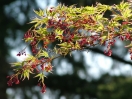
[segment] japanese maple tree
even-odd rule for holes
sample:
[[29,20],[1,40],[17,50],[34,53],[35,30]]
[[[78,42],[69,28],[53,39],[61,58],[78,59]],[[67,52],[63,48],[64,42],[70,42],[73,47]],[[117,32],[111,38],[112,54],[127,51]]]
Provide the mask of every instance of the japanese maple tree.
[[[129,48],[130,55],[132,60],[132,42],[131,44],[132,38],[132,7],[130,2],[121,2],[120,4],[116,5],[104,5],[99,3],[98,2],[96,6],[89,6],[77,8],[73,5],[71,6],[59,5],[56,7],[52,7],[49,9],[44,10],[34,11],[37,15],[37,17],[33,18],[31,22],[29,23],[33,23],[33,26],[24,34],[24,38],[25,42],[29,44],[31,46],[33,55],[26,55],[25,49],[24,49],[17,54],[17,56],[25,55],[27,56],[23,61],[10,64],[14,67],[15,74],[12,75],[7,77],[10,80],[6,83],[11,87],[13,83],[18,84],[20,83],[20,80],[24,80],[25,78],[29,79],[31,74],[35,74],[38,79],[38,85],[42,88],[41,92],[43,93],[46,91],[46,87],[44,83],[45,73],[46,72],[52,72],[53,67],[51,63],[55,58],[69,54],[71,54],[71,52],[77,50],[75,51],[81,50],[100,45],[104,45],[106,46],[106,50],[104,50],[104,54],[108,55],[106,56],[111,56],[112,53],[111,46],[113,46],[116,41],[116,39],[118,39],[122,41],[130,41],[130,44],[125,46],[125,47]],[[104,15],[106,11],[110,11],[112,13],[111,18],[108,18],[104,17]],[[51,48],[50,48],[51,43],[55,47]]]

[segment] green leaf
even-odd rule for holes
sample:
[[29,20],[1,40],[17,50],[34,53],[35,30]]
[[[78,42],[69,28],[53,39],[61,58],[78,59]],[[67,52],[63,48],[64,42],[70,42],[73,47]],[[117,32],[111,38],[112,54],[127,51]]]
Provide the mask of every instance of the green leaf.
[[120,4],[116,5],[116,8],[120,11],[125,10],[125,9],[130,7],[131,6],[130,3],[126,2],[121,2]]
[[38,79],[43,81],[41,82],[44,82],[44,77],[47,77],[42,73],[40,73],[36,75],[35,78],[38,77],[40,78]]
[[122,16],[125,18],[130,18],[128,17],[132,16],[132,12],[131,14],[132,10],[130,9],[124,9],[126,10],[122,11]]
[[32,72],[30,69],[26,68],[23,72],[23,81],[26,77],[29,81],[30,72],[31,74]]
[[100,41],[101,45],[107,40],[107,36],[103,36],[99,39],[101,39],[101,43]]
[[30,72],[26,71],[24,73],[24,78],[28,78],[29,80],[29,73]]
[[32,61],[36,59],[35,57],[29,54],[27,54],[27,56],[25,60],[25,62],[31,61],[32,59]]
[[39,11],[32,10],[37,14],[37,15],[42,17],[43,16],[44,16],[45,11],[44,11],[40,9],[39,10]]
[[38,30],[34,30],[39,34],[43,34],[41,35],[44,36],[48,34],[49,34],[46,28],[44,28],[40,27]]
[[39,77],[43,75],[44,74],[40,73],[38,74],[33,78]]
[[14,63],[10,63],[13,67],[16,66],[22,66],[22,63],[20,62],[16,62]]
[[33,38],[27,38],[26,37],[25,42],[29,42],[33,40]]
[[70,43],[64,42],[65,43],[57,44],[58,45],[61,47],[66,47],[67,48],[72,47]]
[[100,15],[96,15],[95,18],[97,21],[101,19],[103,16],[103,14],[98,14]]
[[48,52],[47,52],[43,50],[38,54],[38,57],[49,57]]
[[119,22],[115,21],[111,21],[110,23],[109,21],[109,25],[112,29],[112,27],[117,27],[121,25]]
[[57,35],[55,38],[59,40],[61,41],[59,42],[62,42],[62,38],[64,38],[60,35]]
[[76,41],[75,45],[75,49],[80,49],[80,44]]
[[65,30],[56,29],[55,32],[57,36],[60,35],[62,35],[64,31]]
[[87,6],[83,8],[82,7],[82,12],[83,14],[87,14],[90,15],[95,14],[95,12],[97,8],[92,6],[90,7],[91,6]]
[[40,21],[40,19],[36,17],[33,19],[32,20],[30,23],[36,23]]
[[110,9],[110,6],[108,5],[104,5],[100,3],[98,3],[96,7],[97,8],[97,12],[100,13],[106,12],[105,11]]

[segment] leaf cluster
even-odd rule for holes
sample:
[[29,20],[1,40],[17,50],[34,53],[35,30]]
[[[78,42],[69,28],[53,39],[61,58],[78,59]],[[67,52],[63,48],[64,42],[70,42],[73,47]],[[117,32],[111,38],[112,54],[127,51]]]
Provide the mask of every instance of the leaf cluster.
[[[130,3],[126,2],[121,2],[120,4],[116,5],[105,5],[98,3],[94,6],[89,6],[77,8],[74,5],[70,6],[61,5],[61,4],[56,7],[52,7],[49,9],[34,11],[37,15],[30,23],[34,24],[33,27],[28,30],[24,37],[25,42],[30,44],[32,47],[32,51],[34,55],[30,55],[22,62],[12,63],[13,66],[18,67],[20,67],[15,70],[16,71],[16,75],[21,75],[21,78],[25,79],[25,77],[29,79],[29,75],[33,73],[37,75],[34,77],[39,77],[39,81],[44,85],[44,76],[45,78],[44,72],[51,72],[52,70],[52,66],[51,64],[52,60],[58,57],[63,55],[64,56],[71,53],[73,51],[78,50],[82,50],[86,48],[91,47],[98,45],[103,45],[107,46],[107,48],[104,53],[109,56],[112,54],[111,46],[113,46],[116,41],[115,38],[117,38],[123,41],[125,40],[130,41],[132,40],[132,8]],[[108,18],[104,17],[104,15],[106,11],[110,11],[112,13],[111,18]],[[51,48],[50,50],[49,45],[51,44],[55,44],[52,50]],[[132,44],[130,43],[127,47],[131,48]],[[131,49],[130,51],[130,55],[132,53]],[[36,69],[37,73],[33,71]],[[37,68],[40,67],[41,69]]]

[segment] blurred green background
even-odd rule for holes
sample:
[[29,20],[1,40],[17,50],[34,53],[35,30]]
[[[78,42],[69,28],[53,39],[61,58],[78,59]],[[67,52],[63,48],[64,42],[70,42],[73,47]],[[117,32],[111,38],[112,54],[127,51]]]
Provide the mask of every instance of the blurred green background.
[[[0,58],[0,99],[132,99],[132,63],[127,52],[127,49],[124,48],[124,44],[117,40],[116,44],[113,47],[113,55],[110,57],[105,56],[103,53],[105,47],[97,47],[92,49],[88,49],[91,51],[73,52],[72,57],[68,56],[64,58],[64,57],[59,58],[53,61],[54,68],[53,74],[48,74],[45,80],[45,84],[47,85],[47,92],[41,95],[40,88],[36,86],[38,80],[34,79],[23,81],[18,85],[15,85],[11,87],[7,87],[7,81],[6,76],[12,74],[12,70],[9,63],[17,61],[22,60],[22,58],[16,58],[16,54],[23,49],[26,45],[22,40],[24,34],[31,26],[31,24],[26,24],[36,15],[33,13],[33,9],[38,10],[39,8],[44,9],[51,6],[57,6],[59,2],[66,5],[70,5],[75,4],[79,7],[82,6],[95,5],[97,1],[103,4],[107,4],[111,5],[114,4],[118,4],[122,0],[56,0],[0,0]],[[27,53],[30,53],[30,48],[27,48]],[[109,12],[105,14],[109,17]]]

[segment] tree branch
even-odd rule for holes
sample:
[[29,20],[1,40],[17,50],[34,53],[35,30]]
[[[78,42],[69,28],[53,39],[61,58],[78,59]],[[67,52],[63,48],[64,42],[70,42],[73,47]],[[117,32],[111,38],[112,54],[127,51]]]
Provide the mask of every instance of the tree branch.
[[[122,58],[114,54],[113,53],[110,57],[111,58],[126,64],[132,65],[132,62],[130,61],[125,60]],[[103,54],[104,56],[104,52],[101,50],[97,48],[86,48],[96,53]],[[106,56],[108,57],[110,56]]]

